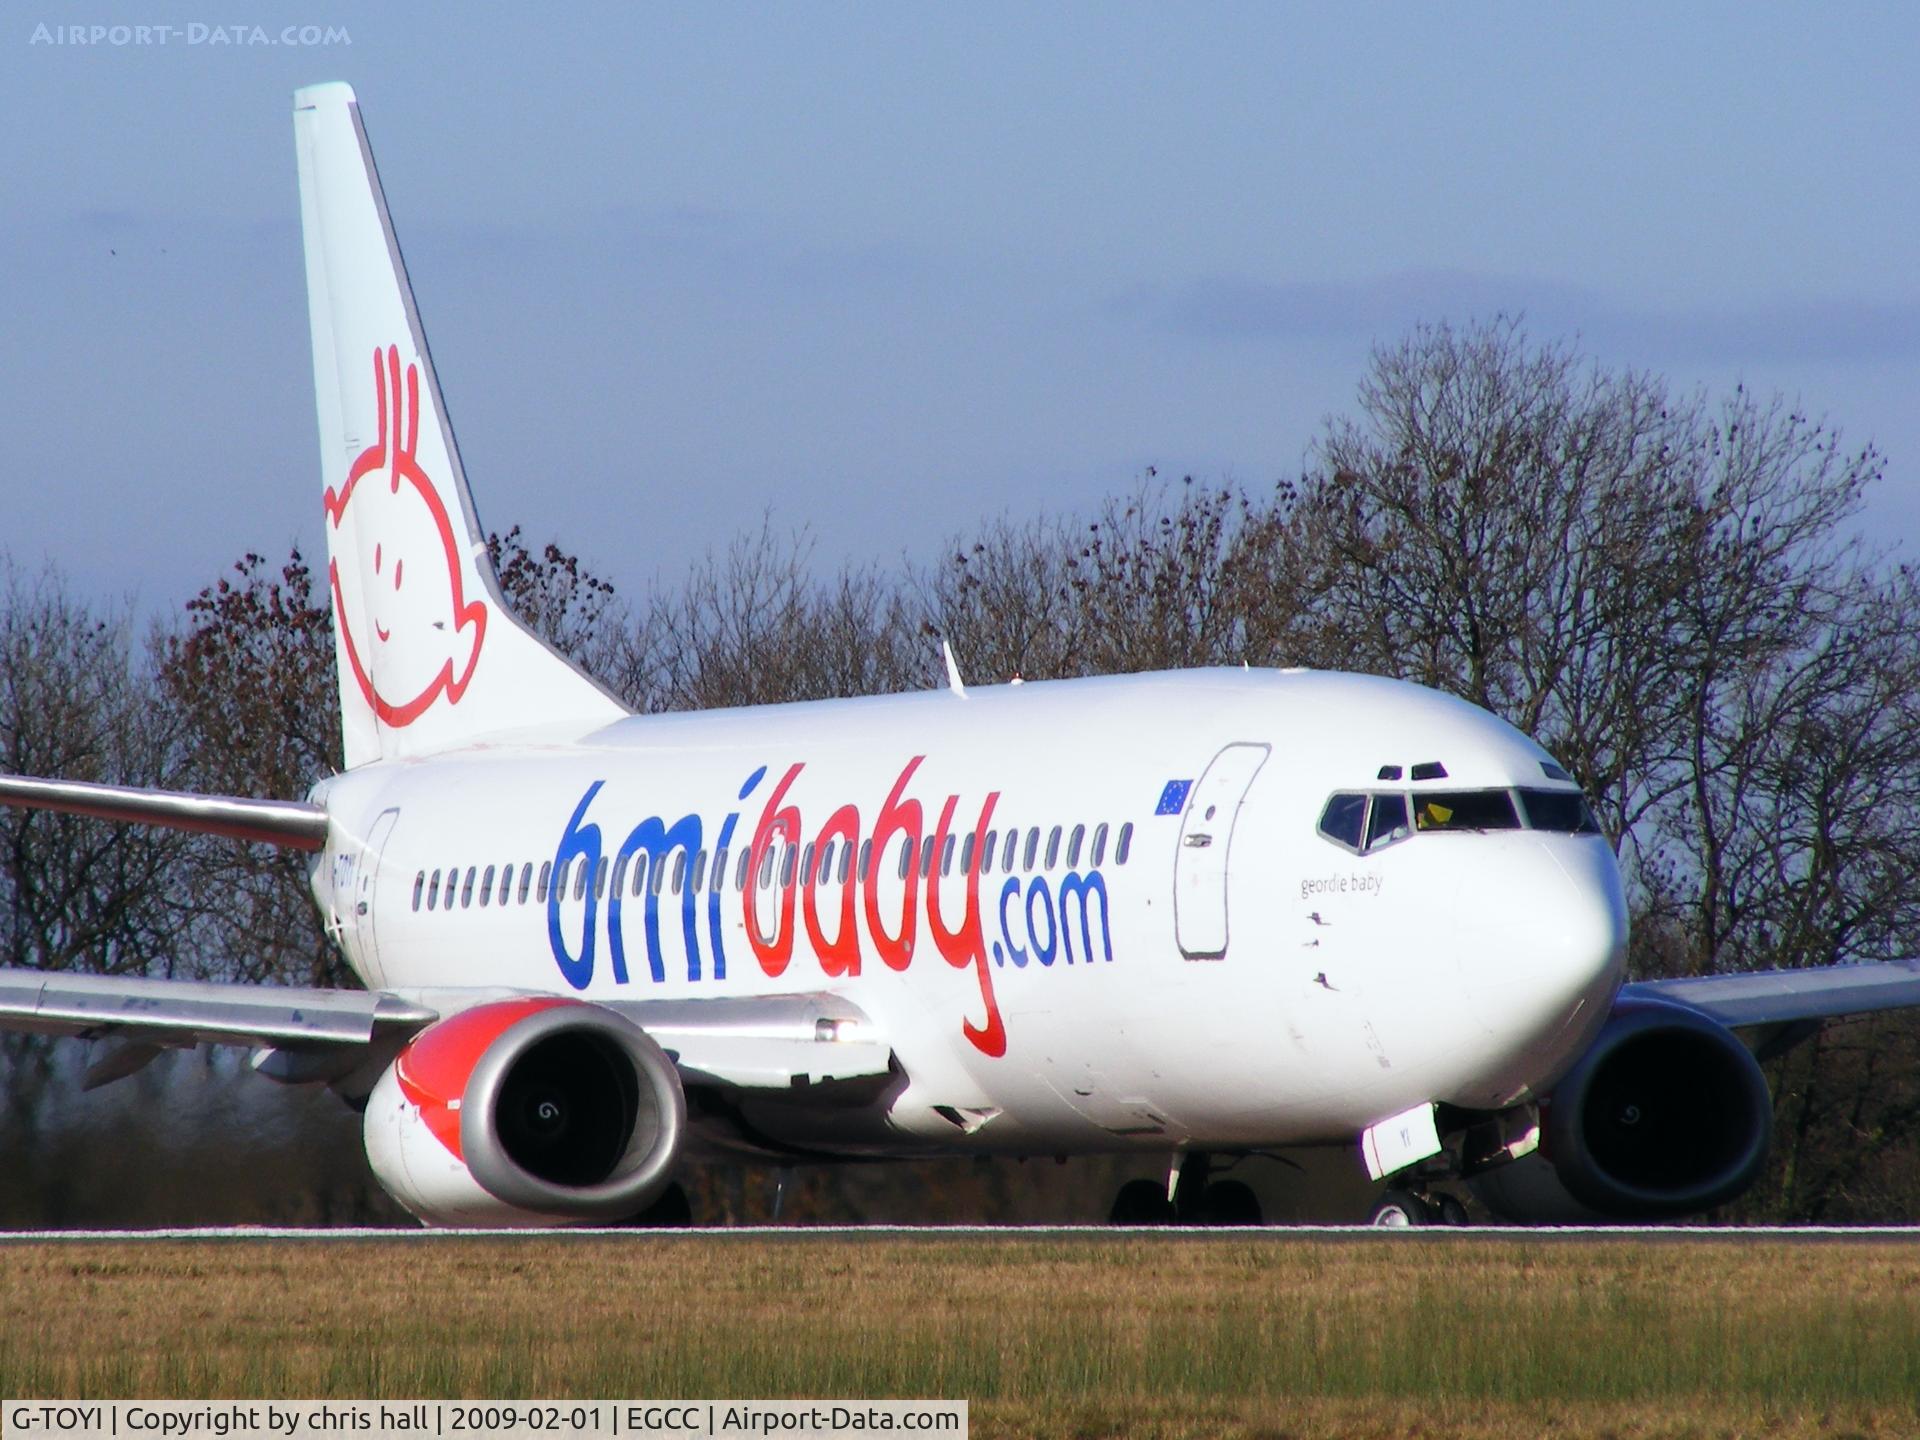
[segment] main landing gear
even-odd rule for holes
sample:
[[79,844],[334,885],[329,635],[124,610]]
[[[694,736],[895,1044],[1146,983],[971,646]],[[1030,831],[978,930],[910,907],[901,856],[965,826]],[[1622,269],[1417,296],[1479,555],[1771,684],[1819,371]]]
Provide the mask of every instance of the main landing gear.
[[1123,1184],[1110,1211],[1110,1223],[1119,1226],[1260,1226],[1264,1220],[1257,1196],[1246,1183],[1233,1179],[1211,1180],[1211,1156],[1191,1153],[1179,1161],[1166,1184],[1140,1178]]

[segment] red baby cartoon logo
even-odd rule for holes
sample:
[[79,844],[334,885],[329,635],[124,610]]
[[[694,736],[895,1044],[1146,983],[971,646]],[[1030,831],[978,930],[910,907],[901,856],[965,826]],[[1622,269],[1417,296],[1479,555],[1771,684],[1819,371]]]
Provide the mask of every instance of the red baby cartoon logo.
[[[373,354],[378,436],[355,460],[339,493],[329,488],[324,501],[335,540],[330,578],[341,643],[361,692],[383,724],[408,726],[444,695],[449,705],[459,702],[472,676],[485,636],[488,608],[479,600],[467,601],[454,526],[435,484],[416,461],[420,413],[419,368],[410,362],[402,372],[398,348],[392,345]],[[360,554],[360,584],[342,586],[340,559],[342,539]]]

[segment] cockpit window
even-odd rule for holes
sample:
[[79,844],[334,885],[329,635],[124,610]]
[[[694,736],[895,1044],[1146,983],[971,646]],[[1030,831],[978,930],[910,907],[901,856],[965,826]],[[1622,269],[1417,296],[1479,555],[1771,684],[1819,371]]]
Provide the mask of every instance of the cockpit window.
[[1339,792],[1328,798],[1317,824],[1317,832],[1332,843],[1366,856],[1418,833],[1445,831],[1479,832],[1528,828],[1545,832],[1597,835],[1602,832],[1580,791],[1522,788],[1436,792],[1416,791]]
[[1366,820],[1368,796],[1362,794],[1343,793],[1332,796],[1327,803],[1319,822],[1319,830],[1322,835],[1354,850],[1361,849]]
[[1478,831],[1520,828],[1520,820],[1513,803],[1511,792],[1504,790],[1480,790],[1476,791],[1422,793],[1415,797],[1415,827],[1422,832],[1442,830],[1461,831]]
[[1599,827],[1581,793],[1577,791],[1530,789],[1523,788],[1519,792],[1530,827],[1537,830],[1587,834],[1600,833]]
[[1366,847],[1369,851],[1406,837],[1412,832],[1409,823],[1406,797],[1399,793],[1373,795],[1371,810],[1366,832]]

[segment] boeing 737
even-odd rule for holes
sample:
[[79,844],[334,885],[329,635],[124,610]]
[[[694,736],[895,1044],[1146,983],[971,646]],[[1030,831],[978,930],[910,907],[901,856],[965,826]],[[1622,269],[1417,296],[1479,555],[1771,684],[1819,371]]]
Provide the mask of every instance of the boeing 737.
[[1480,708],[1414,684],[1347,673],[1212,669],[993,686],[951,683],[927,693],[667,715],[635,715],[510,613],[493,572],[353,92],[332,83],[297,92],[295,120],[344,763],[300,801],[189,795],[50,779],[0,777],[3,801],[306,851],[314,900],[364,990],[318,990],[0,970],[0,1027],[91,1040],[88,1084],[121,1078],[171,1046],[245,1045],[261,1075],[332,1088],[363,1109],[366,1152],[379,1182],[422,1221],[454,1225],[617,1223],[674,1212],[683,1166],[726,1156],[781,1165],[850,1159],[1127,1153],[1168,1159],[1169,1182],[1133,1182],[1113,1204],[1119,1222],[1259,1219],[1251,1191],[1212,1172],[1214,1162],[1287,1147],[1346,1145],[1387,1189],[1374,1214],[1382,1224],[1459,1219],[1458,1181],[1509,1218],[1678,1216],[1720,1205],[1754,1183],[1766,1156],[1773,1109],[1760,1061],[1834,1016],[1920,1004],[1920,964],[1902,963],[1626,985],[1627,907],[1616,857],[1569,773],[1528,736]]

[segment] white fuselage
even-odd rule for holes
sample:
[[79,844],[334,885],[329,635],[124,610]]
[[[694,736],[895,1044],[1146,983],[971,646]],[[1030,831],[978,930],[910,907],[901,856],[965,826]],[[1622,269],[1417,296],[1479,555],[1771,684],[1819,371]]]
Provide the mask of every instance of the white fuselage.
[[[1524,829],[1415,832],[1366,852],[1333,842],[1317,828],[1333,794],[1550,786],[1541,748],[1487,712],[1414,685],[1337,673],[1206,670],[625,719],[585,735],[535,736],[353,770],[320,786],[334,832],[313,876],[317,898],[365,982],[452,1009],[504,993],[553,993],[612,1003],[829,992],[851,1001],[892,1048],[904,1077],[867,1111],[835,1122],[773,1106],[755,1123],[806,1132],[775,1138],[849,1154],[918,1147],[1046,1154],[1149,1147],[1240,1148],[1349,1139],[1371,1123],[1429,1100],[1488,1111],[1538,1096],[1587,1046],[1621,979],[1627,927],[1619,871],[1603,836]],[[1428,761],[1444,765],[1444,780],[1398,779]]]

